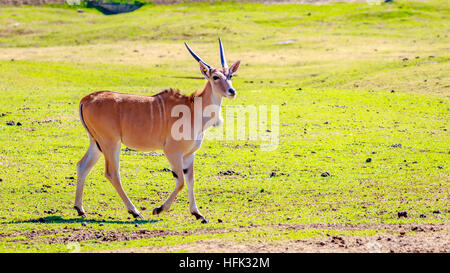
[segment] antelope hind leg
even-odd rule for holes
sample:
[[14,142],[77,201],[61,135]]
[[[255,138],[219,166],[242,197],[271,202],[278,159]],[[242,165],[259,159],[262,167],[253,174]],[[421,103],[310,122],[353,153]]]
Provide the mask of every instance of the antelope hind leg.
[[107,146],[105,145],[101,145],[102,149],[104,152],[106,167],[106,171],[105,176],[111,183],[116,190],[119,195],[122,199],[130,214],[135,218],[145,219],[144,218],[131,201],[123,189],[120,178],[119,167],[120,141],[119,143],[112,144]]
[[90,145],[88,149],[83,157],[77,164],[77,184],[75,200],[74,208],[77,212],[80,217],[86,217],[86,215],[82,205],[82,201],[83,191],[85,183],[86,178],[93,167],[98,161],[101,155],[100,151],[96,145],[94,140],[90,137]]

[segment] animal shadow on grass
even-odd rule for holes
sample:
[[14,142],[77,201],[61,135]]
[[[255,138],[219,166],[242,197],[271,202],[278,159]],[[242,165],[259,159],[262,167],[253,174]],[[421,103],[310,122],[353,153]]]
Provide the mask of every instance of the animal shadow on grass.
[[75,218],[65,219],[60,216],[50,216],[46,217],[43,217],[35,219],[26,220],[20,221],[15,221],[5,222],[1,224],[10,224],[33,223],[58,223],[56,224],[65,223],[84,223],[82,222],[90,223],[94,223],[101,224],[99,223],[108,224],[140,224],[155,223],[162,220],[132,220],[128,221],[112,220],[101,220],[91,219]]

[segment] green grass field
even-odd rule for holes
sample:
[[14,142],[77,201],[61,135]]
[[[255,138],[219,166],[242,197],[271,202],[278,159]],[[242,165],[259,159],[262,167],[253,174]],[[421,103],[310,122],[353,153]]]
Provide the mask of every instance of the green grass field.
[[[53,6],[0,7],[0,252],[71,252],[75,246],[67,243],[78,242],[82,251],[117,250],[142,247],[174,246],[206,240],[251,244],[292,242],[296,240],[321,239],[331,235],[364,237],[387,233],[382,227],[400,224],[445,224],[442,233],[449,235],[449,184],[450,38],[450,9],[444,1],[396,1],[392,4],[340,3],[320,5],[268,5],[253,3],[184,4],[164,6],[149,5],[129,14],[105,16],[95,10]],[[238,93],[235,101],[224,100],[224,105],[279,105],[280,143],[275,151],[262,151],[257,142],[206,140],[197,154],[195,167],[197,205],[210,222],[204,226],[190,215],[186,188],[180,193],[168,213],[154,216],[150,212],[165,200],[174,187],[172,175],[161,170],[170,166],[162,154],[124,150],[121,154],[121,175],[125,190],[147,221],[131,220],[118,194],[104,176],[104,163],[102,158],[87,179],[84,200],[87,219],[78,218],[73,208],[76,183],[76,164],[88,147],[88,137],[78,118],[78,102],[83,96],[100,89],[130,93],[152,95],[165,88],[179,88],[186,94],[203,87],[205,81],[192,78],[200,76],[198,66],[183,46],[185,40],[210,65],[220,65],[217,38],[221,36],[230,63],[241,58],[242,64],[233,83]],[[218,173],[233,170],[237,175],[225,176]],[[407,218],[398,218],[398,211],[407,211]],[[20,122],[22,126],[6,124],[10,121]],[[415,231],[408,231],[406,236],[415,236]],[[360,228],[344,229],[349,224]],[[320,177],[326,170],[330,177]]]

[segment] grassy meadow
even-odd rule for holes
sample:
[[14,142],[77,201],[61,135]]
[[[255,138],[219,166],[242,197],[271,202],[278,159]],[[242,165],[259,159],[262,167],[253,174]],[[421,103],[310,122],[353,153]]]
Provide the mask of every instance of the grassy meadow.
[[[58,6],[0,6],[0,252],[66,252],[79,246],[81,251],[93,251],[176,245],[210,239],[253,244],[324,238],[328,235],[369,236],[385,232],[379,225],[404,224],[449,224],[449,166],[450,56],[449,51],[450,9],[444,1],[395,1],[389,4],[337,3],[318,5],[239,3],[148,5],[132,13],[106,16],[95,10]],[[76,164],[88,147],[88,137],[79,120],[78,103],[83,96],[98,90],[152,95],[165,88],[178,88],[187,94],[204,87],[198,67],[183,45],[185,41],[210,65],[220,65],[217,39],[220,35],[230,64],[240,58],[242,64],[233,82],[238,94],[235,100],[224,100],[222,105],[279,105],[279,146],[273,151],[260,150],[258,142],[240,140],[230,141],[206,140],[197,153],[195,167],[197,205],[210,223],[201,225],[189,212],[186,187],[178,196],[169,212],[153,217],[152,210],[164,202],[175,185],[171,173],[162,171],[170,165],[160,152],[137,152],[123,148],[121,155],[121,173],[124,189],[147,220],[137,221],[131,218],[117,193],[104,176],[104,162],[102,158],[87,178],[84,197],[85,219],[78,218],[73,207],[76,184]],[[341,226],[356,225],[357,229],[329,228],[333,224]],[[400,211],[407,211],[407,217],[398,218]],[[235,171],[233,175],[223,175],[228,170]],[[305,229],[287,228],[308,225]],[[321,177],[327,171],[331,176]]]

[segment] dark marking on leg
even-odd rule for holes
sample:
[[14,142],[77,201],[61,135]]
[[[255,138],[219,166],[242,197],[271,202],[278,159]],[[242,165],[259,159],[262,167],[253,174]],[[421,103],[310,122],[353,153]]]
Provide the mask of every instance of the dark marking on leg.
[[174,178],[178,178],[178,176],[173,170],[172,173],[174,177]]
[[188,170],[189,169],[183,169],[183,173],[186,174],[187,174]]

